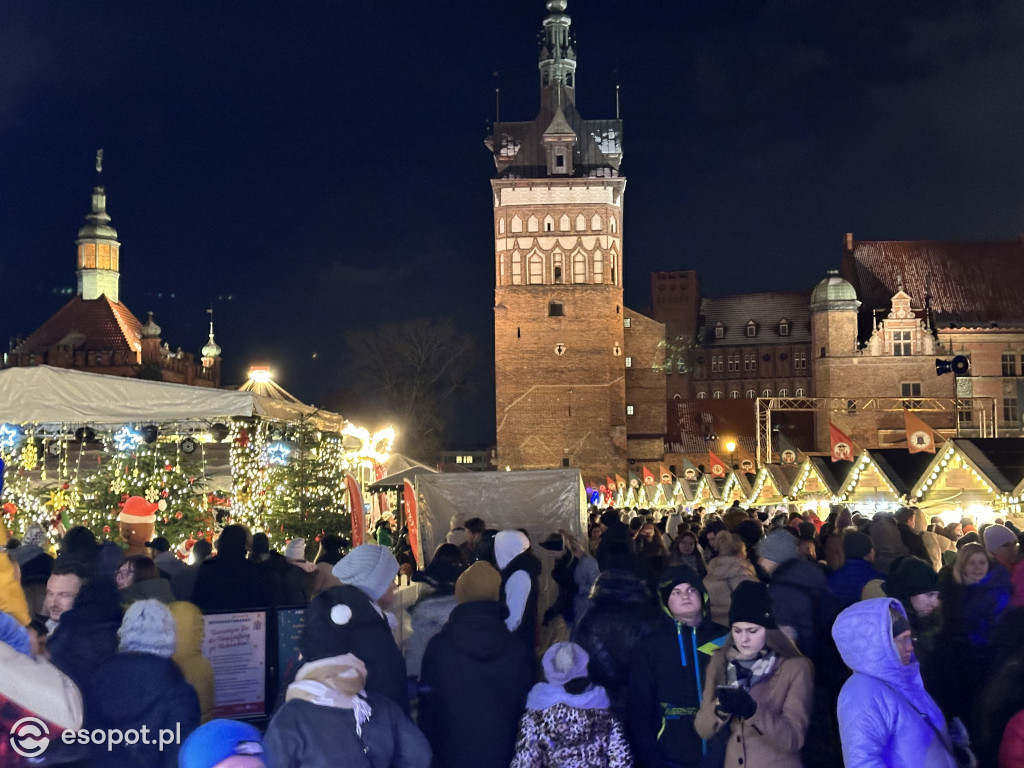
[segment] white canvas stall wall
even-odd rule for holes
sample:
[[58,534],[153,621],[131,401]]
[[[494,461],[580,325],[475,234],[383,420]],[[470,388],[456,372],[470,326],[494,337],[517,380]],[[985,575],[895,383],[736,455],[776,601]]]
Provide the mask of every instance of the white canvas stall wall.
[[481,517],[488,527],[500,530],[524,528],[528,532],[534,547],[551,533],[563,528],[574,535],[586,546],[587,505],[581,474],[575,469],[417,475],[415,480],[420,538],[422,553],[416,553],[418,562],[426,565],[439,545],[444,542],[453,517],[457,525],[472,517]]

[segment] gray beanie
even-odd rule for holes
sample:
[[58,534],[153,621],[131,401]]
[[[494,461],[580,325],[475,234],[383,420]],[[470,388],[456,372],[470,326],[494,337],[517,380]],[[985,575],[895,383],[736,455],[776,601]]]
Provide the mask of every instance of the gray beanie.
[[786,529],[773,529],[757,544],[757,554],[761,557],[776,563],[781,564],[799,557],[797,538]]
[[399,565],[393,554],[385,547],[375,544],[364,544],[354,548],[333,567],[332,573],[341,583],[356,587],[374,601],[378,600],[385,594],[399,572]]
[[168,607],[158,600],[148,599],[133,602],[125,614],[118,635],[120,640],[119,651],[126,651],[152,654],[168,659],[174,654],[176,647],[176,623]]

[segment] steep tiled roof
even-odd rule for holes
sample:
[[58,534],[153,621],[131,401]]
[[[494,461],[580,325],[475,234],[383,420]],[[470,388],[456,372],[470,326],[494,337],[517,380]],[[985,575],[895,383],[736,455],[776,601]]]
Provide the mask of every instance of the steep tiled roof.
[[865,309],[889,308],[891,296],[902,286],[919,307],[929,297],[937,327],[988,327],[994,323],[1002,327],[1024,327],[1024,303],[1020,299],[1020,287],[1024,282],[1024,245],[1017,241],[857,241],[843,255],[841,270],[843,277],[852,283]]
[[15,348],[14,353],[44,352],[58,343],[70,344],[75,350],[88,351],[136,351],[140,342],[141,324],[125,305],[113,302],[104,296],[94,300],[84,300],[79,296],[75,296],[26,339]]
[[[501,169],[498,175],[514,178],[548,178],[547,161],[542,137],[556,116],[557,108],[544,107],[533,121],[495,123],[493,134],[488,141]],[[569,101],[561,106],[565,121],[577,138],[573,151],[573,176],[618,176],[618,164],[622,153],[622,125],[620,120],[584,120],[577,111],[573,103]],[[506,165],[505,159],[514,158]]]
[[[810,290],[756,293],[702,298],[700,310],[700,327],[698,333],[699,345],[706,347],[721,346],[754,345],[769,343],[808,343],[810,339],[810,315],[809,302]],[[789,320],[789,336],[779,336],[779,321],[783,319]],[[747,323],[752,320],[757,324],[757,334],[753,337],[747,337]],[[724,338],[716,338],[715,329],[720,322],[725,330]]]

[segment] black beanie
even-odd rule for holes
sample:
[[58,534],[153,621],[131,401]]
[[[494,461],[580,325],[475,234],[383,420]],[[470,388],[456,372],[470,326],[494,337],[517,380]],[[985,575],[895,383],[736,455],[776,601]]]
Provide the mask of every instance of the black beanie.
[[889,574],[884,586],[886,593],[891,597],[907,602],[912,596],[939,590],[937,575],[929,564],[917,557],[904,557],[894,564]]
[[863,559],[870,553],[873,548],[873,543],[868,535],[854,530],[849,530],[842,535],[842,547],[845,560],[859,559]]
[[772,607],[771,599],[766,585],[760,582],[752,581],[742,581],[732,593],[729,614],[729,625],[739,622],[755,624],[771,629],[777,628]]
[[305,622],[298,646],[305,661],[313,661],[353,652],[364,644],[359,641],[376,637],[372,632],[372,628],[387,627],[386,621],[372,608],[369,598],[357,588],[348,584],[330,588],[322,592],[309,603],[305,611]]
[[672,591],[678,584],[685,583],[689,584],[701,592],[702,598],[706,591],[699,575],[690,567],[685,564],[668,568],[663,572],[658,582],[658,592],[663,606],[668,607],[668,598]]

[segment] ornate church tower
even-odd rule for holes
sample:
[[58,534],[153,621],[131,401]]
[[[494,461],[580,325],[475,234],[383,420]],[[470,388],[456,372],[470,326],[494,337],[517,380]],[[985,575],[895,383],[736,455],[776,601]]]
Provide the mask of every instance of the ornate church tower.
[[487,143],[498,171],[492,180],[495,244],[495,348],[497,457],[498,469],[579,467],[587,477],[626,469],[627,444],[622,267],[622,210],[625,179],[618,173],[622,156],[620,120],[584,120],[575,108],[576,62],[565,0],[548,0],[539,65],[540,111],[530,122],[496,122]]
[[[104,295],[115,304],[119,302],[119,244],[116,231],[110,224],[111,219],[105,208],[106,204],[105,189],[98,184],[93,190],[91,211],[86,217],[86,224],[78,231],[77,248],[77,294],[86,300],[92,300]],[[102,170],[103,150],[98,150],[96,158],[96,168],[98,180]]]

